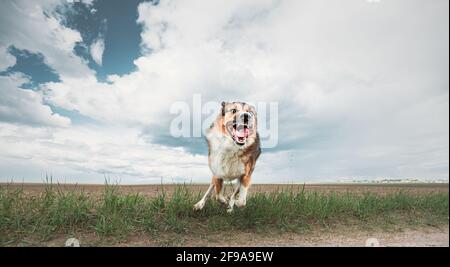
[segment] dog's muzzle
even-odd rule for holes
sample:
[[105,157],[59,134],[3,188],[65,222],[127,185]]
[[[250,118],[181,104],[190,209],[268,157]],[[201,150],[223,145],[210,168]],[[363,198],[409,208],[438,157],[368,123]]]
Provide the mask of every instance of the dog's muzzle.
[[245,144],[252,130],[253,126],[253,116],[252,114],[247,112],[243,112],[238,115],[233,123],[233,125],[231,130],[231,134],[233,139],[236,144],[241,146]]

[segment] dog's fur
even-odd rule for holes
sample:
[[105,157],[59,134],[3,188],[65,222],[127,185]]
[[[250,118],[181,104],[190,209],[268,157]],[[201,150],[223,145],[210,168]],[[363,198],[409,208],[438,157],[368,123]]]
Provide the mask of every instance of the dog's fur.
[[[216,199],[223,204],[228,204],[227,212],[232,212],[234,205],[241,207],[246,205],[247,192],[250,185],[252,173],[255,167],[256,162],[261,152],[259,136],[257,132],[257,117],[255,108],[247,103],[239,102],[234,102],[230,103],[222,102],[221,112],[218,115],[215,121],[207,131],[206,135],[209,151],[209,166],[213,174],[211,185],[203,197],[194,207],[195,210],[201,210],[204,206],[207,199],[215,188]],[[230,181],[238,179],[238,183],[236,188],[230,197],[229,202],[223,195],[224,188],[223,181]],[[239,194],[239,198],[235,199],[237,194]]]

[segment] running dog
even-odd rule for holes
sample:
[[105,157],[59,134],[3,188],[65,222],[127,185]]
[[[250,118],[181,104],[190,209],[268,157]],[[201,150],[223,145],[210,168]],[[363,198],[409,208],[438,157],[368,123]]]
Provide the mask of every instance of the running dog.
[[[222,102],[221,107],[221,111],[214,122],[206,132],[206,139],[208,144],[209,154],[208,160],[210,168],[213,174],[212,181],[208,189],[200,201],[194,205],[194,210],[201,210],[204,206],[207,199],[215,188],[216,199],[220,202],[228,206],[227,212],[232,213],[235,204],[238,208],[246,205],[246,199],[251,180],[251,176],[254,170],[256,162],[261,153],[260,140],[257,130],[257,116],[255,108],[247,103],[239,102],[231,102],[233,103]],[[223,196],[224,186],[224,181],[230,181],[238,179],[237,186],[230,197],[229,201]],[[237,194],[240,196],[236,199]]]

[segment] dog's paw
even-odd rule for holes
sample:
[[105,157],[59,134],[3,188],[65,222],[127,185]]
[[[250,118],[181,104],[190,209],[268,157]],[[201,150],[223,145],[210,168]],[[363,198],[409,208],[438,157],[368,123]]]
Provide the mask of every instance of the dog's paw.
[[220,196],[216,197],[216,200],[220,203],[226,205],[228,205],[228,199],[223,196]]
[[227,213],[230,214],[232,213],[234,208],[235,202],[236,201],[232,198],[231,198],[228,204]]
[[198,211],[202,209],[203,209],[204,205],[205,205],[205,201],[199,201],[199,202],[195,204],[193,208],[195,210],[193,211]]
[[237,200],[235,203],[236,206],[240,208],[244,207],[246,205],[246,201],[245,199],[243,200]]

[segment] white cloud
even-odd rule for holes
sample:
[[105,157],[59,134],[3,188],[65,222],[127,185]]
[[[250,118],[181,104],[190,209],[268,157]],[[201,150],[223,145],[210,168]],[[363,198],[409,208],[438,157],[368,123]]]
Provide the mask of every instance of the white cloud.
[[83,3],[89,6],[91,6],[95,0],[64,0],[68,3]]
[[[62,82],[46,84],[43,89],[45,101],[65,109],[78,111],[111,127],[126,129],[127,133],[98,129],[99,135],[81,126],[60,130],[61,136],[68,136],[88,146],[100,148],[72,155],[79,161],[78,165],[63,157],[57,165],[83,172],[108,172],[136,177],[176,176],[183,175],[183,170],[190,169],[194,181],[207,180],[207,160],[176,149],[141,143],[137,136],[143,127],[149,128],[146,134],[160,134],[168,124],[170,103],[181,100],[191,101],[193,93],[201,93],[204,101],[220,100],[278,101],[280,110],[280,147],[272,153],[264,153],[255,174],[255,181],[295,181],[333,179],[344,176],[419,176],[425,178],[448,178],[448,44],[448,1],[382,1],[375,5],[362,1],[259,1],[209,1],[194,0],[190,1],[162,1],[157,6],[147,3],[140,4],[138,21],[143,27],[142,38],[143,56],[135,60],[136,71],[127,75],[109,77],[110,84],[99,83],[82,60],[74,56],[71,48],[80,37],[78,33],[58,25],[56,20],[35,16],[42,27],[52,29],[39,35],[52,39],[34,50],[42,52],[54,69],[63,74]],[[70,143],[58,143],[60,148],[47,155],[34,156],[49,164],[66,151],[72,151]],[[57,55],[50,52],[55,47],[51,42],[66,44]],[[100,50],[91,49],[92,57],[101,63]],[[11,32],[7,38],[13,43],[24,43]],[[69,61],[74,61],[74,69],[64,68]],[[41,142],[38,148],[46,150],[48,143]],[[109,141],[100,146],[103,133]],[[28,31],[32,28],[26,22],[22,29]],[[174,161],[184,162],[185,169],[177,165]],[[64,59],[60,64],[53,62],[60,57]]]
[[[4,161],[13,161],[20,158],[20,162],[26,162],[32,168],[38,170],[38,174],[34,178],[39,181],[48,173],[59,179],[65,178],[71,181],[75,180],[80,181],[86,176],[91,177],[87,182],[103,183],[104,176],[130,183],[149,182],[160,183],[162,178],[167,182],[180,181],[187,181],[199,177],[204,178],[209,175],[204,165],[207,160],[205,156],[193,156],[181,149],[171,148],[146,143],[139,136],[139,132],[133,129],[115,128],[82,127],[74,126],[70,128],[48,129],[36,128],[0,123],[0,146],[2,150],[0,156]],[[10,173],[13,166],[4,166],[0,165],[0,173]],[[17,170],[11,174],[10,178],[17,178],[28,170]]]
[[35,1],[31,5],[29,1],[23,0],[13,1],[11,0],[1,1],[2,16],[0,16],[0,47],[7,47],[13,45],[19,49],[23,49],[28,50],[33,53],[41,53],[45,59],[45,63],[55,70],[59,74],[61,79],[72,78],[94,78],[95,71],[90,70],[85,61],[74,54],[74,48],[76,43],[82,40],[80,33],[65,27],[60,24],[59,19],[52,11],[55,6],[66,2],[62,0],[47,0]]
[[95,41],[95,42],[91,44],[90,49],[91,56],[94,61],[99,65],[101,66],[102,65],[103,55],[105,47],[104,39],[100,38]]
[[17,59],[8,52],[8,48],[3,46],[0,46],[0,71],[6,70],[9,67],[15,65]]
[[27,79],[23,77],[13,76],[6,77],[4,76],[0,76],[0,121],[5,121],[14,123],[29,124],[39,126],[43,126],[66,127],[70,125],[70,121],[69,119],[53,113],[49,106],[44,105],[42,95],[35,91],[22,89],[18,87],[27,81]]

